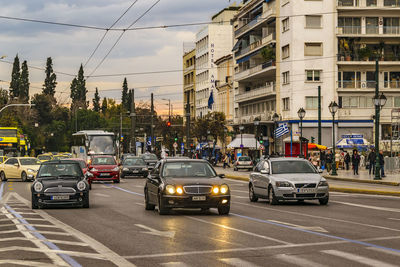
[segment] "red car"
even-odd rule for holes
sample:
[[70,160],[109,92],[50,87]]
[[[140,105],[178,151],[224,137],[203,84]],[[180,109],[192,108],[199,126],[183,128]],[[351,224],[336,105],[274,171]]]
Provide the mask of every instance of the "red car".
[[92,175],[87,177],[90,185],[94,181],[113,181],[114,183],[118,183],[120,182],[120,178],[119,173],[120,169],[118,165],[113,156],[109,156],[103,155],[105,156],[92,156],[91,161],[89,165],[89,171]]
[[80,166],[82,169],[84,176],[88,170],[88,166],[85,160],[80,158],[69,158],[68,160],[78,161],[80,165]]

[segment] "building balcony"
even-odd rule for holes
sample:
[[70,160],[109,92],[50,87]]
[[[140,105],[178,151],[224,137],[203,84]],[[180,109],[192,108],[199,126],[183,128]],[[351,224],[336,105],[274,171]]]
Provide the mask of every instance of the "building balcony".
[[235,33],[235,37],[237,38],[239,37],[248,31],[254,28],[262,23],[267,21],[270,18],[276,16],[276,9],[274,8],[269,8],[271,9],[267,9],[266,11],[249,22],[243,25],[237,30],[233,33]]
[[235,96],[235,102],[239,103],[256,99],[262,97],[264,97],[275,94],[276,89],[275,87],[275,83],[271,84],[266,86],[254,89],[251,90]]
[[194,70],[195,65],[194,64],[184,69],[185,74],[186,73]]
[[400,26],[381,26],[381,30],[379,26],[370,26],[366,27],[358,26],[339,26],[337,27],[336,28],[336,34],[339,36],[351,36],[380,37],[398,37],[400,34]]
[[194,83],[189,83],[191,84],[185,84],[184,87],[184,91],[188,91],[189,90],[194,89]]
[[235,58],[238,59],[251,53],[271,43],[272,42],[276,41],[276,33],[272,33],[255,42],[235,53]]
[[338,0],[337,3],[337,8],[340,9],[350,9],[354,8],[365,9],[376,9],[377,7],[382,8],[400,8],[400,0],[381,0],[383,1],[375,0]]
[[[342,80],[344,81],[339,81],[337,84],[337,90],[343,92],[358,92],[371,93],[375,91],[375,87],[376,83],[375,80],[368,80],[364,81],[354,80]],[[387,92],[398,92],[400,89],[400,80],[393,80],[391,81],[380,81],[379,83],[379,87],[380,91]]]
[[270,62],[263,63],[247,69],[239,69],[239,71],[235,73],[235,81],[239,81],[250,78],[257,78],[262,76],[265,74],[269,74],[269,72],[275,72],[276,68],[275,65],[275,61],[268,61]]
[[[359,55],[350,53],[349,55],[342,54],[338,54],[337,57],[337,64],[340,65],[375,65],[376,56],[374,55],[369,56],[369,57],[362,58],[361,59]],[[391,65],[398,66],[400,63],[400,55],[387,54],[389,55],[384,55],[379,58],[379,64],[382,66],[393,66]]]

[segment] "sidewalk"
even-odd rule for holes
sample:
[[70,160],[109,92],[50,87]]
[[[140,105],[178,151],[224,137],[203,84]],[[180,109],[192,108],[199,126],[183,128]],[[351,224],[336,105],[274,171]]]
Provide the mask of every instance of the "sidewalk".
[[385,173],[386,177],[381,178],[381,180],[374,180],[374,176],[373,174],[369,175],[369,171],[364,169],[359,170],[359,175],[353,175],[353,170],[340,170],[342,169],[337,170],[337,176],[333,176],[329,175],[326,171],[322,175],[327,179],[333,180],[348,181],[361,183],[382,184],[386,185],[399,186],[400,184],[400,173],[394,174],[396,173]]

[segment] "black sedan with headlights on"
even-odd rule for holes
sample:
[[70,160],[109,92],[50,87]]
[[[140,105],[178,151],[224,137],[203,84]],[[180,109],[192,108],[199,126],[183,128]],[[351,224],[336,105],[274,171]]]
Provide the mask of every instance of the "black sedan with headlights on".
[[225,215],[229,214],[230,208],[230,190],[227,184],[223,180],[224,175],[218,175],[211,165],[205,160],[171,158],[167,158],[158,162],[147,178],[144,190],[145,200],[145,210],[154,210],[157,205],[160,216],[168,213],[172,208],[199,208],[206,211],[210,208],[217,208],[220,215]]
[[44,206],[57,205],[74,205],[89,208],[89,185],[78,162],[67,160],[55,160],[42,163],[38,172],[36,179],[31,187],[32,197],[32,209],[36,209]]
[[146,162],[140,157],[136,157],[128,156],[130,157],[126,157],[122,163],[121,168],[121,172],[120,177],[123,178],[130,177],[134,176],[135,177],[139,176],[140,177],[146,178],[148,174],[148,168]]

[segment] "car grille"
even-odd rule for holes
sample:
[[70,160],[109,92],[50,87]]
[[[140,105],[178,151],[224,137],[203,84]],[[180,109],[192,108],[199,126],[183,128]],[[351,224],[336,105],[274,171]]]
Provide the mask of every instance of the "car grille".
[[212,187],[210,186],[199,186],[195,185],[197,186],[184,186],[183,188],[186,194],[210,194],[212,190]]
[[52,187],[45,189],[44,193],[71,193],[75,194],[76,192],[77,191],[73,188],[67,187]]
[[301,198],[314,198],[315,196],[315,194],[311,193],[312,194],[307,193],[309,194],[296,194],[296,197]]
[[314,188],[316,187],[316,183],[297,183],[299,184],[295,184],[296,188]]

